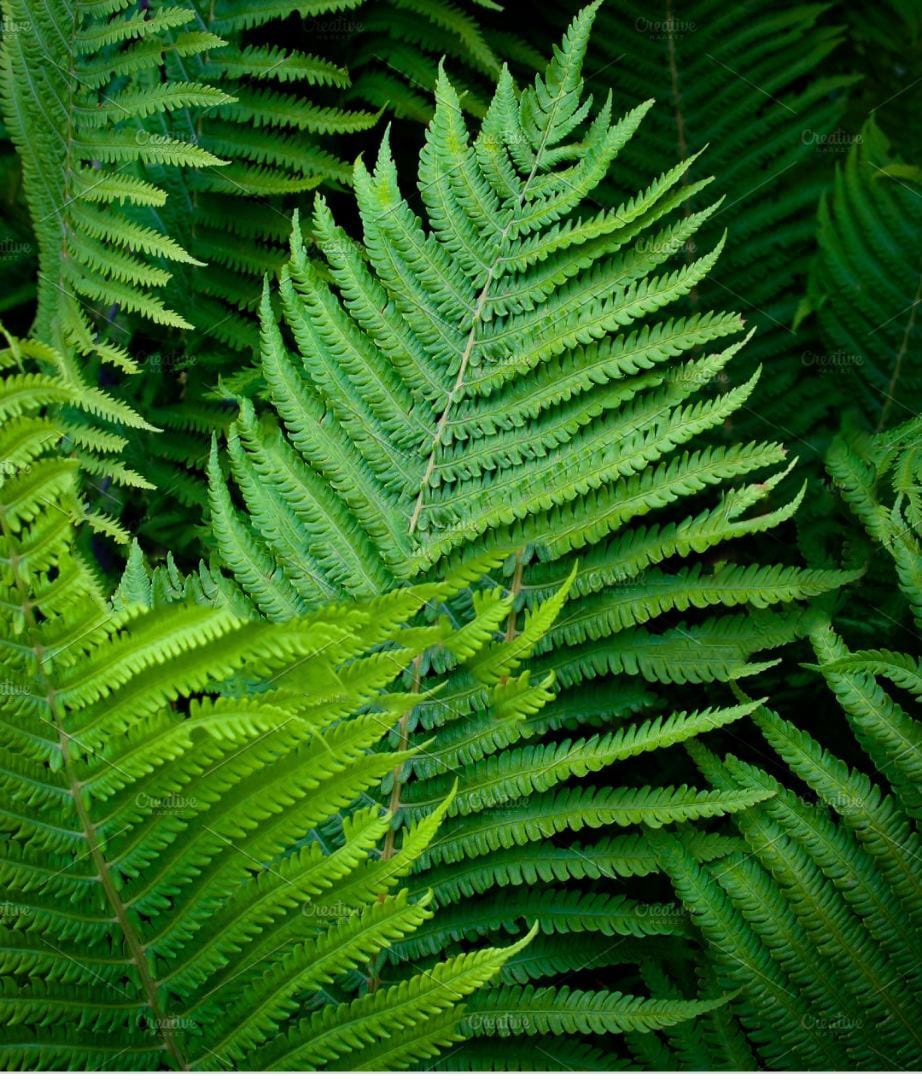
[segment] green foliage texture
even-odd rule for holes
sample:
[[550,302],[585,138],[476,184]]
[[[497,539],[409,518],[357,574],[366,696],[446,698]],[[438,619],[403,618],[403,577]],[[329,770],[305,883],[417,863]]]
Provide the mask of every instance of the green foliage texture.
[[0,1065],[9,1070],[910,1070],[922,1066],[922,744],[922,479],[920,21],[911,2],[774,5],[598,0],[583,8],[539,2],[528,13],[485,0],[0,0]]

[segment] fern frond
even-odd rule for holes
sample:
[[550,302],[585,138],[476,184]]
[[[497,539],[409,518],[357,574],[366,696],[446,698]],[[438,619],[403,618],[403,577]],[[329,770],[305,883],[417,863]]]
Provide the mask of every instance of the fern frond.
[[[819,663],[807,666],[820,673],[841,707],[845,721],[874,771],[853,766],[854,748],[841,757],[825,748],[818,739],[762,704],[751,714],[770,746],[793,773],[807,797],[796,793],[766,770],[689,742],[694,758],[709,784],[767,787],[773,796],[734,815],[747,846],[742,853],[706,864],[692,855],[686,837],[650,834],[650,843],[660,849],[661,862],[710,946],[721,987],[741,992],[732,1007],[769,1064],[795,1060],[829,1068],[911,1067],[922,1049],[919,928],[922,917],[919,882],[919,723],[899,698],[918,689],[918,659],[889,649],[849,650],[824,613],[817,611],[810,616],[810,638]],[[830,452],[830,468],[865,528],[905,574],[907,599],[914,600],[913,574],[918,565],[918,533],[901,511],[914,497],[916,443],[915,422],[871,438],[840,438]],[[882,501],[885,490],[896,494],[891,512]]]
[[918,177],[903,176],[883,132],[872,118],[863,126],[836,172],[834,184],[819,206],[818,251],[812,262],[808,291],[799,313],[802,318],[814,312],[826,349],[812,358],[850,392],[842,396],[842,406],[860,409],[876,430],[913,418],[922,387],[913,357],[919,349],[918,306],[922,297],[922,270],[911,237],[920,225]]
[[[409,830],[393,859],[377,853],[392,818],[373,798],[383,777],[404,765],[409,752],[381,749],[382,737],[421,695],[389,692],[409,641],[434,648],[448,629],[406,626],[442,587],[392,593],[364,604],[334,605],[287,624],[248,621],[223,604],[159,602],[139,548],[134,547],[116,603],[110,605],[77,547],[75,523],[84,519],[76,460],[60,455],[76,415],[106,410],[108,397],[68,379],[64,361],[54,374],[30,375],[25,364],[38,355],[53,366],[57,353],[12,338],[0,364],[24,369],[0,380],[5,466],[0,472],[0,667],[3,685],[0,875],[4,915],[0,943],[0,1058],[8,1068],[103,1068],[117,1059],[143,1069],[232,1068],[263,1060],[328,1061],[364,1046],[382,1062],[419,1061],[461,1037],[459,1003],[495,975],[505,958],[526,944],[472,951],[380,992],[356,998],[349,981],[431,918],[431,895],[396,888],[443,821],[451,796]],[[318,993],[346,998],[339,1007],[318,1005]],[[101,453],[117,450],[119,443],[101,438]],[[406,1030],[413,1038],[381,1042]]]
[[[635,933],[599,870],[584,871],[548,849],[579,833],[583,852],[597,845],[586,831],[704,821],[759,802],[768,789],[730,784],[706,790],[621,772],[621,764],[743,718],[746,709],[650,707],[640,687],[700,686],[758,674],[775,661],[764,654],[804,633],[795,605],[852,579],[855,574],[726,563],[719,553],[705,570],[699,555],[788,520],[802,495],[773,500],[790,469],[778,444],[709,445],[710,437],[746,405],[757,377],[734,387],[725,373],[745,343],[737,315],[710,312],[675,318],[668,310],[701,285],[716,263],[723,240],[683,267],[672,256],[718,209],[682,214],[688,198],[702,189],[684,182],[693,157],[657,176],[615,211],[586,211],[616,157],[624,152],[651,106],[648,101],[617,119],[604,96],[595,114],[583,88],[582,67],[597,3],[576,17],[543,75],[522,91],[504,69],[480,127],[468,123],[458,89],[442,69],[418,173],[419,211],[405,200],[387,136],[373,165],[358,161],[353,178],[363,244],[339,227],[324,197],[315,199],[310,246],[295,215],[289,259],[260,301],[260,362],[268,407],[244,394],[223,455],[215,448],[209,463],[210,503],[218,560],[257,610],[272,621],[304,614],[328,595],[375,596],[398,584],[431,583],[476,559],[490,567],[457,610],[449,603],[442,614],[467,628],[450,642],[454,657],[430,652],[406,678],[408,687],[444,683],[425,706],[409,710],[390,743],[412,754],[412,763],[384,783],[400,830],[441,804],[455,782],[458,793],[445,830],[419,861],[420,878],[436,890],[437,915],[395,952],[431,956],[461,940],[496,939],[510,905],[533,912],[544,934]],[[562,885],[537,908],[527,886],[536,879]],[[454,873],[470,859],[479,870],[470,884]],[[519,675],[530,654],[531,678]]]
[[463,1026],[465,1030],[486,1035],[551,1034],[597,1034],[657,1030],[686,1021],[722,1004],[721,1000],[692,1002],[634,998],[618,993],[575,991],[567,989],[520,987],[480,992],[472,998]]
[[803,451],[818,459],[815,431],[828,406],[835,373],[825,362],[826,351],[819,336],[804,324],[792,333],[798,298],[804,290],[814,246],[816,203],[829,184],[833,157],[846,134],[841,125],[856,77],[842,56],[844,34],[839,17],[817,5],[800,5],[778,10],[747,2],[730,7],[708,0],[678,10],[673,4],[620,0],[602,7],[589,87],[601,98],[613,87],[615,110],[622,111],[656,86],[659,102],[648,117],[649,137],[627,146],[619,169],[598,198],[604,208],[618,206],[650,176],[668,172],[674,161],[707,146],[707,152],[691,162],[685,180],[690,189],[685,213],[699,213],[720,194],[725,200],[693,236],[663,242],[661,249],[692,265],[728,226],[732,237],[719,263],[683,302],[687,313],[702,313],[738,304],[747,324],[758,329],[740,362],[745,373],[760,365],[765,374],[750,400],[729,423],[729,438],[751,438],[770,427],[802,440]]
[[[192,9],[178,4],[148,16],[123,10],[124,5],[99,9],[70,0],[51,9],[27,0],[11,0],[2,7],[5,21],[30,25],[30,32],[3,35],[2,94],[5,119],[22,160],[25,185],[40,254],[37,335],[62,351],[82,347],[89,326],[105,322],[105,311],[115,303],[162,324],[187,327],[191,325],[145,286],[165,284],[167,271],[145,282],[142,271],[152,260],[191,260],[183,247],[165,234],[155,216],[142,208],[162,205],[167,196],[163,186],[148,181],[142,169],[153,162],[200,167],[220,165],[222,160],[186,140],[153,132],[148,118],[181,110],[212,108],[230,100],[224,92],[206,84],[192,82],[153,87],[147,81],[173,47],[173,29],[188,25],[195,17]],[[137,255],[137,270],[128,279],[107,257],[107,246],[115,244]],[[208,42],[183,42],[182,53],[187,56],[208,47]],[[135,209],[125,208],[126,195]],[[62,294],[73,302],[61,304]]]

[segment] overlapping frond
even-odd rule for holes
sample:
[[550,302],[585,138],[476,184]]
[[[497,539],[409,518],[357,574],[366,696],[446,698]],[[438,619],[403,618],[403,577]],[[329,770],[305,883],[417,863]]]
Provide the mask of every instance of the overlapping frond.
[[[829,403],[823,391],[833,377],[825,363],[822,344],[807,325],[792,333],[797,303],[805,288],[809,261],[814,249],[816,204],[830,182],[834,162],[848,146],[843,120],[855,77],[838,57],[844,35],[840,22],[844,15],[814,4],[767,7],[751,0],[729,6],[716,0],[701,0],[679,7],[669,1],[617,0],[601,8],[599,30],[593,43],[590,88],[598,95],[613,87],[615,110],[622,110],[657,86],[657,103],[645,124],[646,138],[632,141],[610,183],[598,196],[603,207],[615,206],[642,183],[707,145],[707,152],[692,163],[684,179],[688,189],[685,213],[696,214],[723,195],[723,201],[695,236],[675,236],[665,240],[676,259],[692,265],[728,230],[730,238],[719,265],[682,301],[686,311],[703,312],[732,305],[757,332],[740,363],[747,373],[760,365],[764,373],[757,390],[728,423],[730,437],[747,438],[765,430],[778,429],[801,456],[817,460],[822,452],[814,432]],[[717,177],[711,188],[700,187],[711,174]]]
[[377,121],[377,112],[365,108],[341,109],[327,91],[341,93],[351,83],[347,68],[296,44],[284,45],[286,25],[304,26],[303,37],[321,50],[334,35],[310,34],[311,20],[350,23],[362,0],[321,0],[309,4],[293,1],[256,6],[231,0],[208,7],[199,18],[202,29],[216,44],[195,58],[178,58],[166,68],[170,80],[193,77],[220,85],[230,98],[201,117],[190,113],[185,119],[199,146],[228,163],[220,170],[184,173],[184,197],[174,203],[172,217],[179,232],[190,237],[190,251],[209,266],[208,276],[188,275],[174,283],[175,300],[196,331],[188,351],[199,361],[189,373],[192,383],[234,374],[232,356],[239,368],[259,342],[251,315],[257,307],[261,275],[279,268],[284,261],[285,199],[323,185],[348,183],[351,170],[338,153],[332,137],[365,131]]
[[[0,437],[0,474],[7,484],[5,504],[13,522],[30,522],[50,508],[58,511],[57,527],[39,532],[52,546],[75,524],[88,524],[91,530],[123,543],[130,538],[112,511],[120,505],[100,482],[104,479],[126,487],[146,488],[146,481],[119,459],[128,439],[122,432],[149,430],[151,426],[129,406],[103,390],[88,386],[76,366],[57,350],[32,339],[19,340],[0,328],[6,345],[0,352],[0,371],[4,378],[4,398],[0,408],[3,427]],[[52,552],[41,543],[37,547],[49,567],[55,563]]]
[[[147,14],[121,2],[99,3],[71,0],[50,6],[26,0],[11,0],[3,5],[4,24],[29,30],[3,34],[2,91],[5,121],[19,152],[39,255],[37,335],[58,348],[104,359],[128,370],[137,370],[130,356],[118,343],[106,341],[105,328],[115,309],[138,315],[166,326],[190,328],[191,323],[163,300],[163,291],[176,265],[197,260],[162,227],[156,211],[167,203],[169,178],[181,167],[212,168],[223,161],[166,123],[160,134],[151,121],[191,109],[195,115],[230,101],[229,95],[202,80],[160,81],[168,55],[192,57],[221,41],[195,29],[195,9],[181,3]],[[148,170],[170,169],[160,184],[148,180]]]
[[[918,141],[912,122],[920,20],[902,0],[844,7],[594,2],[572,20],[546,68],[530,49],[572,12],[502,10],[493,0],[0,0],[0,307],[25,340],[0,330],[0,1058],[11,1069],[463,1069],[709,1070],[914,1068],[922,1058],[920,910],[922,526],[917,310]],[[815,467],[825,452],[830,482],[799,489],[781,434]],[[383,115],[394,118],[375,157],[354,157]],[[794,548],[794,519],[807,569],[782,564],[779,547]],[[116,548],[133,541],[115,594]]]
[[433,112],[431,92],[436,83],[441,62],[446,63],[462,96],[462,107],[474,116],[483,116],[488,105],[490,93],[503,60],[528,71],[540,69],[544,58],[526,43],[520,27],[511,32],[506,27],[514,23],[515,7],[484,0],[372,0],[357,11],[351,27],[344,19],[350,70],[354,78],[346,99],[370,103],[399,117],[427,123]]
[[[403,199],[386,140],[372,174],[359,162],[354,181],[365,232],[365,251],[337,226],[323,199],[317,201],[312,228],[327,256],[329,283],[311,263],[296,220],[291,259],[282,272],[278,296],[284,318],[279,328],[267,288],[262,301],[262,369],[280,424],[244,403],[228,444],[231,469],[251,523],[247,527],[213,457],[210,494],[221,558],[231,571],[246,576],[246,565],[277,567],[296,608],[332,592],[360,593],[436,572],[475,552],[518,551],[549,577],[578,550],[608,542],[606,571],[580,571],[575,590],[598,608],[586,632],[598,638],[609,615],[596,592],[614,580],[637,579],[635,611],[611,615],[612,627],[627,628],[644,612],[791,601],[832,585],[831,577],[787,569],[734,568],[724,581],[694,570],[674,575],[645,575],[684,544],[698,552],[763,525],[743,516],[781,475],[728,491],[724,482],[780,463],[785,452],[773,443],[687,451],[684,446],[712,431],[744,403],[754,384],[728,389],[714,383],[743,342],[700,355],[695,350],[741,329],[736,316],[711,314],[658,322],[655,313],[693,288],[713,266],[716,250],[687,267],[657,273],[668,257],[642,243],[644,230],[690,233],[700,224],[700,215],[667,222],[666,214],[686,201],[682,166],[666,174],[616,212],[577,217],[649,106],[642,106],[613,124],[608,103],[590,123],[579,74],[593,8],[573,26],[547,76],[520,93],[505,72],[480,132],[472,140],[451,83],[443,76],[418,175],[428,228]],[[682,521],[681,498],[725,488],[712,512]],[[647,525],[642,517],[669,507],[670,518]],[[307,562],[292,539],[299,533],[308,537]],[[795,500],[771,518],[776,525],[797,505]]]
[[754,715],[769,743],[818,801],[808,801],[778,783],[771,775],[730,755],[721,761],[702,750],[694,755],[711,782],[765,785],[775,796],[735,815],[749,850],[704,865],[690,851],[682,834],[650,836],[685,908],[708,942],[722,989],[741,993],[732,1006],[770,1068],[793,1059],[816,1068],[912,1067],[920,1055],[919,906],[918,840],[912,821],[918,810],[902,794],[919,790],[912,763],[900,765],[890,794],[822,747],[808,735],[763,706]]
[[63,374],[9,373],[36,351],[14,341],[1,355],[0,407],[3,424],[0,482],[0,648],[2,752],[0,875],[3,897],[0,933],[0,1060],[10,1069],[229,1069],[289,1060],[318,1066],[367,1056],[380,1065],[409,1065],[462,1037],[462,1003],[526,943],[465,953],[394,985],[357,995],[348,978],[370,976],[381,954],[432,917],[430,894],[398,887],[444,817],[452,795],[404,832],[401,847],[381,850],[392,816],[374,799],[380,780],[407,760],[408,751],[379,749],[384,734],[420,696],[388,692],[409,651],[435,646],[446,635],[443,626],[404,627],[438,590],[399,591],[365,604],[334,605],[285,624],[251,623],[221,605],[154,602],[143,593],[137,557],[113,606],[73,543],[81,511],[76,461],[59,453],[60,443],[92,428],[57,422],[62,406],[88,417],[119,415],[119,407],[102,393],[68,382]]

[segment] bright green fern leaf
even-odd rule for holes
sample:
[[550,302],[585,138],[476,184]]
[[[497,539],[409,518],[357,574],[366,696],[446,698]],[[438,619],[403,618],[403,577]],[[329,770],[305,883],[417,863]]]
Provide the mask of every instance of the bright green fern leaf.
[[0,660],[3,728],[0,863],[3,903],[0,930],[0,1059],[6,1069],[232,1069],[290,1064],[360,1068],[363,1055],[382,1067],[411,1064],[458,1040],[464,1000],[528,942],[466,953],[392,985],[357,994],[349,978],[366,976],[379,955],[431,919],[431,894],[399,887],[445,815],[451,797],[405,832],[401,846],[378,855],[392,819],[373,798],[381,778],[405,762],[408,752],[377,749],[383,734],[418,696],[387,693],[407,647],[434,647],[445,629],[403,627],[438,590],[399,591],[364,605],[332,606],[286,624],[252,623],[215,604],[154,603],[135,555],[116,605],[109,605],[74,543],[74,523],[82,518],[76,461],[57,452],[60,439],[91,428],[57,424],[61,405],[90,416],[118,411],[105,396],[49,375],[8,372],[31,351],[15,342],[1,356],[0,413],[4,420],[0,493]]

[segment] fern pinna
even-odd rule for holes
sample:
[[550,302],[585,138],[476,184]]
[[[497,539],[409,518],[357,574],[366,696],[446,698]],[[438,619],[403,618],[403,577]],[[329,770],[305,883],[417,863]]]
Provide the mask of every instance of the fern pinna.
[[[779,444],[697,445],[745,402],[756,381],[724,391],[717,378],[743,344],[739,316],[717,313],[658,320],[656,313],[694,288],[712,268],[718,249],[679,269],[665,267],[675,238],[691,237],[712,210],[681,216],[687,198],[704,185],[684,185],[685,161],[614,211],[594,211],[591,195],[649,108],[649,102],[613,123],[609,101],[593,117],[582,93],[581,66],[597,5],[578,15],[543,77],[521,92],[505,70],[478,134],[472,140],[453,85],[442,74],[417,180],[425,221],[403,200],[386,140],[371,174],[360,161],[353,178],[365,247],[350,238],[318,198],[311,233],[327,264],[323,275],[313,266],[296,221],[290,261],[262,303],[262,375],[278,419],[244,398],[226,448],[235,490],[231,490],[216,447],[209,470],[217,555],[254,608],[272,620],[293,617],[330,597],[373,595],[401,583],[438,579],[471,559],[508,557],[481,616],[498,622],[506,659],[477,673],[504,679],[509,658],[535,652],[534,675],[559,691],[529,722],[504,725],[421,708],[409,721],[411,744],[436,736],[402,781],[403,821],[441,801],[460,771],[454,825],[421,864],[441,906],[433,922],[394,953],[415,962],[475,935],[506,935],[516,912],[535,914],[547,934],[519,956],[532,977],[575,978],[606,933],[682,935],[684,920],[637,915],[637,900],[609,890],[605,879],[655,871],[649,845],[633,831],[600,840],[596,830],[702,819],[766,797],[762,789],[698,791],[681,784],[630,784],[615,763],[731,722],[751,707],[668,709],[657,688],[716,682],[762,670],[758,653],[797,635],[797,611],[770,609],[819,593],[853,574],[725,563],[719,545],[778,526],[794,513],[799,496],[753,515],[788,474]],[[573,985],[559,999],[510,986],[482,1007],[518,1016],[501,1032],[514,1041],[529,1033],[622,1031],[629,1022],[617,999],[583,1000]],[[563,587],[572,597],[554,623],[546,606]],[[578,853],[560,846],[576,829],[586,833]],[[598,786],[578,779],[605,769]],[[714,561],[687,560],[715,548]],[[685,623],[677,613],[708,612]]]
[[[153,603],[132,574],[112,605],[75,546],[75,525],[87,523],[77,480],[79,460],[66,450],[93,438],[94,426],[70,418],[107,414],[108,398],[51,367],[49,350],[13,340],[1,354],[0,411],[0,648],[3,742],[0,805],[0,1016],[0,1058],[7,1069],[382,1068],[405,1066],[460,1038],[461,1003],[528,940],[415,967],[406,980],[368,984],[369,964],[432,916],[430,896],[397,888],[443,819],[451,795],[378,857],[392,820],[373,797],[380,780],[408,759],[408,751],[375,751],[382,735],[418,698],[388,688],[415,650],[434,647],[445,634],[441,624],[403,629],[420,607],[444,592],[444,586],[399,591],[368,602],[331,606],[284,625],[247,623],[223,605]],[[100,434],[106,453],[119,449]]]
[[[915,1068],[922,1057],[922,847],[917,829],[922,811],[922,746],[916,708],[922,697],[922,667],[917,656],[884,648],[850,651],[824,612],[811,616],[810,636],[819,672],[838,703],[853,739],[842,740],[833,753],[811,734],[763,705],[752,714],[763,736],[799,784],[796,791],[771,772],[730,755],[722,758],[699,745],[692,754],[709,783],[755,785],[773,790],[773,797],[734,816],[748,848],[703,866],[681,833],[651,837],[684,905],[711,950],[720,990],[740,993],[729,1006],[750,1035],[759,1058],[768,1068],[857,1069]],[[916,628],[922,628],[922,542],[920,425],[918,419],[869,439],[839,439],[830,451],[829,470],[862,524],[892,560]]]

